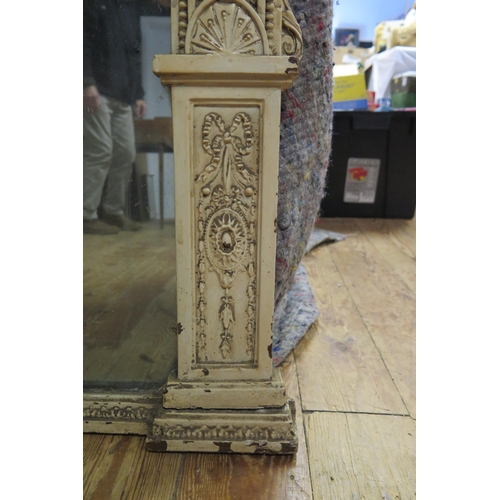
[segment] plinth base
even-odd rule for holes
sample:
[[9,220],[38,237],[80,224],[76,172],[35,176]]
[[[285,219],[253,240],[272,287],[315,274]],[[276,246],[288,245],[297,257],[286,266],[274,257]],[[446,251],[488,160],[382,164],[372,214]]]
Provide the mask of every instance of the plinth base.
[[273,369],[272,379],[268,381],[212,381],[208,382],[196,381],[180,381],[174,373],[168,380],[164,387],[163,404],[164,408],[168,409],[173,408],[222,409],[244,409],[276,407],[283,407],[287,402],[284,383],[280,370]]
[[168,452],[208,452],[262,454],[294,454],[297,449],[297,434],[295,418],[295,402],[289,398],[285,405],[279,408],[266,408],[250,410],[188,410],[161,410],[156,416],[152,424],[146,442],[147,449],[151,451]]

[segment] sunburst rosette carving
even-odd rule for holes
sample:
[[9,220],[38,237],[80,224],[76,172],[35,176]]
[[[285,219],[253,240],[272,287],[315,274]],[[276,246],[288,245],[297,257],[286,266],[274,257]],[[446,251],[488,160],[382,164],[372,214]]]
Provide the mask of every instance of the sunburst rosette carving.
[[[235,271],[240,267],[246,256],[248,250],[247,237],[247,229],[243,214],[230,208],[222,208],[213,215],[208,222],[205,240],[208,241],[208,257],[212,265],[226,274],[225,271]],[[225,289],[228,286],[222,281],[221,284]]]

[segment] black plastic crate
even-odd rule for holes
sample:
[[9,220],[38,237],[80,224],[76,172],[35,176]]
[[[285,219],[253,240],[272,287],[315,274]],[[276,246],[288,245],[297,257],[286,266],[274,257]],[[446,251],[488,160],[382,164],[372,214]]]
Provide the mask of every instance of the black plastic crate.
[[357,217],[410,219],[414,217],[416,200],[416,112],[384,112],[355,111],[351,112],[334,112],[332,149],[325,187],[326,193],[321,205],[321,217]]

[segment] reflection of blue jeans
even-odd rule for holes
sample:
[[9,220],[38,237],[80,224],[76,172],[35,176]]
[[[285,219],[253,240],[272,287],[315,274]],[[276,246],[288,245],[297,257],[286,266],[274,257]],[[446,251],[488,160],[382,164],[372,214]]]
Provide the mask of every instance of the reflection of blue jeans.
[[94,115],[84,109],[83,114],[83,218],[87,220],[97,218],[97,209],[100,203],[104,185],[107,177],[107,188],[103,201],[103,210],[109,215],[122,215],[124,212],[127,186],[131,176],[132,164],[135,159],[135,143],[133,114],[131,106],[111,98],[100,95],[100,108]]

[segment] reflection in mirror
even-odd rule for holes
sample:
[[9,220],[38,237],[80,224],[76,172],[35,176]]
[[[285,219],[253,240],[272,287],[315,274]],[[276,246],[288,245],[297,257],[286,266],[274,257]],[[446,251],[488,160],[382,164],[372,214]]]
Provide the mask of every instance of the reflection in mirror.
[[83,113],[84,233],[83,237],[84,389],[151,389],[161,387],[176,364],[177,356],[174,202],[171,106],[169,95],[152,72],[151,65],[153,54],[170,53],[170,11],[158,2],[118,0],[84,0],[84,106]]

